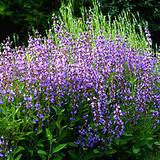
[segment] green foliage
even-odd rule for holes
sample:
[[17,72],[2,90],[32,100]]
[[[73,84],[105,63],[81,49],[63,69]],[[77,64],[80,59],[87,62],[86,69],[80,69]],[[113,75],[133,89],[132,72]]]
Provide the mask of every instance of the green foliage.
[[[59,10],[60,4],[65,7],[69,2],[69,0],[65,0],[65,2],[58,0],[53,0],[52,2],[48,0],[34,1],[30,0],[28,1],[16,0],[10,1],[12,0],[1,0],[0,5],[0,20],[3,25],[12,25],[11,31],[8,31],[8,34],[15,32],[19,34],[20,38],[21,39],[26,41],[28,34],[28,32],[33,34],[33,28],[39,30],[41,34],[45,35],[45,32],[48,27],[48,22],[51,17],[51,12]],[[108,0],[99,0],[101,9],[103,14],[106,15],[106,18],[112,20],[119,17],[122,12],[130,10],[130,14],[131,13],[135,15],[134,20],[136,20],[132,26],[136,25],[140,22],[139,17],[144,20],[148,22],[149,28],[152,32],[152,38],[154,43],[159,41],[157,35],[160,31],[159,23],[160,13],[159,9],[160,3],[155,1],[156,0],[130,1],[126,0],[122,1]],[[72,11],[74,16],[81,17],[81,7],[84,6],[88,8],[93,7],[92,3],[96,0],[84,0],[78,1],[76,0],[72,0]],[[138,18],[137,13],[140,13]],[[70,16],[66,18],[71,18]],[[144,30],[142,32],[144,35]],[[21,43],[21,41],[18,42]]]
[[50,122],[48,128],[44,129],[40,126],[39,126],[37,131],[34,129],[33,116],[34,113],[31,112],[30,114],[31,115],[26,117],[20,107],[15,107],[16,103],[15,101],[13,106],[6,105],[0,106],[0,108],[2,111],[0,114],[0,123],[1,121],[0,130],[0,135],[2,135],[6,138],[6,142],[10,142],[8,146],[7,145],[5,149],[7,153],[8,149],[9,151],[11,146],[14,146],[13,151],[8,157],[8,160],[16,159],[17,160],[22,158],[23,159],[30,159],[31,157],[35,157],[37,156],[42,159],[50,159],[51,157],[58,158],[62,157],[62,158],[66,155],[61,152],[68,147],[73,146],[71,145],[75,146],[72,141],[72,128],[68,129],[69,127],[68,118],[64,112],[65,110],[57,107],[53,107],[53,115],[50,116],[52,117],[46,117]]
[[130,10],[131,12],[131,13],[135,14],[138,12],[140,16],[140,18],[148,22],[149,28],[152,34],[152,39],[154,43],[156,43],[160,44],[160,40],[157,36],[160,32],[160,26],[159,28],[160,20],[159,22],[160,16],[160,10],[157,8],[160,8],[160,3],[154,0],[150,0],[134,1],[122,0],[124,1],[107,0],[100,0],[99,2],[101,3],[101,7],[103,14],[107,15],[108,14],[112,16],[110,17],[117,17],[121,12],[122,11]]
[[[0,18],[1,24],[3,27],[1,30],[2,34],[0,38],[2,40],[3,37],[11,36],[12,37],[14,33],[18,34],[20,38],[19,45],[21,45],[26,42],[27,37],[28,39],[28,33],[33,34],[33,28],[39,30],[44,36],[46,30],[49,26],[49,23],[48,23],[51,18],[51,14],[53,10],[56,11],[59,7],[59,1],[57,0],[49,1],[51,0],[40,0],[42,1],[36,0],[1,0],[0,3]],[[7,26],[12,25],[12,28]],[[6,28],[10,28],[8,29],[6,31]]]
[[[103,15],[107,16],[110,15],[111,20],[117,18],[123,12],[130,10],[130,14],[131,13],[135,15],[139,12],[139,16],[136,16],[136,25],[137,27],[138,23],[142,23],[140,19],[142,19],[148,22],[149,29],[151,32],[153,43],[153,47],[156,48],[156,43],[160,44],[160,38],[159,40],[160,30],[160,20],[159,22],[160,16],[160,12],[159,7],[160,9],[160,3],[154,0],[131,1],[125,0],[99,0],[100,5]],[[80,12],[79,6],[86,6],[87,8],[92,7],[92,4],[93,0],[81,0],[83,1],[71,0],[73,1],[75,13]],[[142,33],[144,34],[144,28]]]
[[[149,43],[146,40],[146,38],[143,32],[143,28],[148,26],[147,22],[140,20],[140,18],[138,14],[132,14],[129,9],[125,12],[123,12],[115,18],[111,17],[109,14],[106,16],[103,15],[100,9],[100,3],[97,2],[99,1],[94,0],[93,3],[92,8],[91,8],[87,10],[83,5],[80,9],[80,18],[75,17],[73,7],[72,1],[70,0],[67,4],[63,3],[62,3],[61,7],[57,16],[60,22],[61,23],[65,26],[66,30],[67,31],[68,31],[77,37],[84,31],[87,31],[89,27],[88,23],[92,23],[92,27],[95,29],[91,31],[95,36],[95,37],[101,33],[99,32],[103,32],[107,39],[116,39],[116,37],[117,33],[128,41],[131,47],[141,51],[151,51],[151,47]],[[53,35],[53,31],[50,31],[52,32],[47,34],[56,37],[56,35]],[[56,26],[55,22],[53,22],[53,26]],[[136,20],[138,16],[139,20]],[[55,37],[55,41],[57,42],[57,40]],[[87,16],[90,15],[91,17]],[[55,16],[55,14],[52,15]]]

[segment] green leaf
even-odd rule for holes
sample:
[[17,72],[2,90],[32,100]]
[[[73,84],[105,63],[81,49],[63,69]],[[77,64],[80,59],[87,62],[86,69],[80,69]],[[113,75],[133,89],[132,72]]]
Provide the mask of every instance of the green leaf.
[[31,58],[29,54],[28,53],[27,51],[26,53],[26,57],[28,62],[32,61],[31,60]]
[[60,129],[61,128],[60,123],[61,122],[57,121],[55,123],[58,129]]
[[124,133],[123,135],[128,137],[132,137],[134,135],[132,134]]
[[138,154],[140,152],[140,148],[137,148],[133,146],[132,150],[134,154]]
[[14,151],[14,155],[15,155],[25,149],[23,148],[25,147],[20,146]]
[[72,147],[78,147],[76,146],[78,145],[73,142],[68,142],[67,144]]
[[147,147],[152,150],[153,148],[153,144],[151,143],[147,143]]
[[130,82],[131,84],[135,84],[136,80],[136,76],[134,75],[132,76],[130,76]]
[[37,144],[38,147],[42,147],[43,149],[44,145],[45,144],[40,143]]
[[101,152],[96,149],[95,149],[92,151],[96,154],[97,154]]
[[154,145],[160,146],[160,142],[157,141],[153,143],[156,144]]
[[58,152],[67,146],[66,142],[65,144],[59,144],[57,147],[53,148],[53,153],[57,153]]
[[111,155],[117,152],[117,151],[113,149],[109,149],[106,153],[108,154],[106,155]]
[[127,143],[126,139],[116,139],[115,143],[117,144],[115,145],[125,145]]
[[52,140],[53,138],[53,136],[48,128],[46,128],[46,133],[48,140]]
[[40,150],[38,150],[37,153],[41,156],[47,156],[48,155],[46,151]]
[[17,156],[15,160],[20,160],[22,156],[22,154],[21,154]]
[[18,139],[16,140],[21,141],[25,139],[25,137],[21,136],[23,137],[20,136],[16,138]]

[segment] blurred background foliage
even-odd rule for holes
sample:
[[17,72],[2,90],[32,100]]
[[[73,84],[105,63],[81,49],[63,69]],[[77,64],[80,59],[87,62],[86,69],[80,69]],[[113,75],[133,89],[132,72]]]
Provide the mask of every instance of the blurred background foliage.
[[24,43],[27,41],[28,33],[33,34],[33,28],[38,30],[41,34],[45,35],[45,30],[48,29],[49,25],[48,21],[52,14],[52,12],[58,10],[60,6],[60,4],[58,0],[1,0],[0,3],[0,41],[4,40],[5,38],[9,36],[13,37],[13,33],[18,35],[20,40],[19,42]]
[[[0,3],[0,42],[9,36],[13,37],[13,34],[17,34],[19,38],[19,43],[22,44],[27,42],[28,33],[33,34],[33,28],[38,30],[42,35],[45,35],[46,31],[49,27],[49,21],[51,18],[53,12],[58,12],[61,5],[61,0],[1,0]],[[103,0],[99,0],[103,14],[108,16],[108,13],[112,17],[118,16],[123,10],[130,10],[133,14],[139,12],[140,18],[148,22],[149,28],[153,42],[153,48],[156,44],[160,45],[160,2],[156,0]],[[73,11],[76,16],[80,16],[80,8],[83,4],[86,8],[92,7],[92,0],[72,0],[73,4]],[[66,4],[69,0],[65,0]]]
[[160,1],[154,0],[100,0],[102,11],[104,14],[108,14],[108,12],[111,16],[115,16],[119,14],[122,10],[129,10],[133,13],[136,14],[138,11],[140,18],[148,22],[149,32],[150,30],[152,41],[153,39],[153,47],[155,47],[156,42],[159,46],[160,44]]

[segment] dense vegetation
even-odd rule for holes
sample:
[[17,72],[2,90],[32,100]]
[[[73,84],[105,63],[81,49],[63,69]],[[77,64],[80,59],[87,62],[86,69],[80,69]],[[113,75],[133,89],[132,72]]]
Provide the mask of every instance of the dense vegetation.
[[[39,30],[41,34],[45,35],[45,30],[49,28],[49,24],[47,23],[51,17],[51,13],[57,11],[61,4],[61,0],[51,0],[53,1],[45,0],[40,1],[36,0],[0,0],[0,16],[1,28],[0,33],[1,31],[0,39],[1,41],[5,39],[9,34],[10,36],[14,33],[18,33],[20,39],[19,43],[26,42],[28,36],[28,32],[32,33],[32,27]],[[155,0],[122,0],[99,0],[103,14],[108,16],[108,14],[112,17],[118,16],[122,10],[129,10],[133,13],[139,12],[141,18],[147,21],[149,25],[149,30],[150,30],[154,46],[156,43],[160,44],[160,16],[160,3]],[[92,6],[92,0],[83,0],[79,1],[75,0],[72,0],[74,13],[75,15],[80,16],[80,7],[85,6],[88,8]],[[66,4],[69,2],[66,0]]]
[[150,30],[153,42],[153,47],[155,47],[155,43],[159,43],[157,44],[160,45],[160,8],[160,2],[158,2],[155,0],[135,0],[137,1],[131,0],[106,0],[100,0],[101,4],[102,7],[101,7],[104,14],[108,14],[108,13],[113,16],[115,16],[121,12],[123,10],[129,10],[133,13],[135,14],[137,12],[139,13],[140,17],[144,20],[148,22],[149,26],[149,30]]
[[1,0],[0,3],[0,21],[1,25],[0,30],[1,33],[0,38],[1,41],[5,39],[7,36],[11,36],[15,33],[19,35],[20,41],[19,41],[22,45],[21,41],[26,42],[28,37],[28,33],[33,34],[33,28],[39,30],[43,35],[45,34],[45,30],[48,29],[49,25],[48,22],[50,17],[51,17],[53,10],[55,11],[59,8],[60,4],[58,0],[51,0],[53,1],[47,0]]
[[147,160],[147,158],[154,160],[159,159],[160,139],[160,85],[159,81],[160,77],[159,72],[160,66],[158,54],[154,55],[151,49],[151,39],[145,37],[142,30],[143,26],[147,30],[145,21],[136,27],[137,21],[134,15],[129,12],[124,12],[116,19],[111,19],[109,15],[107,23],[100,10],[98,3],[93,3],[93,9],[87,10],[82,7],[81,12],[82,18],[77,18],[72,13],[72,2],[67,5],[62,4],[58,16],[53,14],[51,28],[46,32],[46,36],[42,36],[36,31],[34,35],[29,37],[28,46],[23,46],[11,47],[12,43],[9,39],[1,44],[0,57],[0,158],[10,160],[48,160],[52,159],[57,160],[92,160],[96,159],[109,160],[113,159],[118,160]]

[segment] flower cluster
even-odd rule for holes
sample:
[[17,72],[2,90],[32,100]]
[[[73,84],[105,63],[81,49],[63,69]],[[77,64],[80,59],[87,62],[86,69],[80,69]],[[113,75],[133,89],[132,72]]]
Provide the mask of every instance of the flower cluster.
[[[93,147],[98,144],[102,144],[106,140],[110,142],[115,137],[120,137],[125,129],[125,125],[132,121],[137,121],[143,115],[149,115],[152,117],[156,117],[156,121],[159,122],[158,116],[160,113],[160,95],[157,91],[156,85],[160,78],[156,71],[157,60],[146,53],[139,53],[128,46],[118,34],[116,40],[109,40],[108,42],[103,34],[93,38],[89,32],[80,33],[78,38],[73,35],[71,35],[61,27],[56,27],[55,33],[58,39],[56,45],[51,37],[43,38],[37,35],[35,38],[30,37],[27,47],[19,47],[12,49],[9,42],[3,43],[3,49],[0,54],[0,95],[3,99],[0,99],[1,106],[7,98],[8,103],[12,103],[15,99],[19,98],[18,104],[27,115],[32,110],[35,114],[33,121],[35,124],[39,123],[44,127],[44,117],[50,113],[50,103],[60,107],[68,101],[63,97],[69,97],[73,107],[70,116],[70,120],[74,121],[78,114],[82,114],[81,125],[78,129],[78,139],[76,143],[86,147]],[[86,102],[89,108],[85,112],[79,113],[84,102]],[[155,113],[154,115],[151,110]]]
[[[7,141],[5,139],[3,135],[0,137],[0,158],[8,157],[6,156],[12,152],[12,148],[9,149],[9,145]],[[6,154],[6,152],[7,152],[7,153]]]

